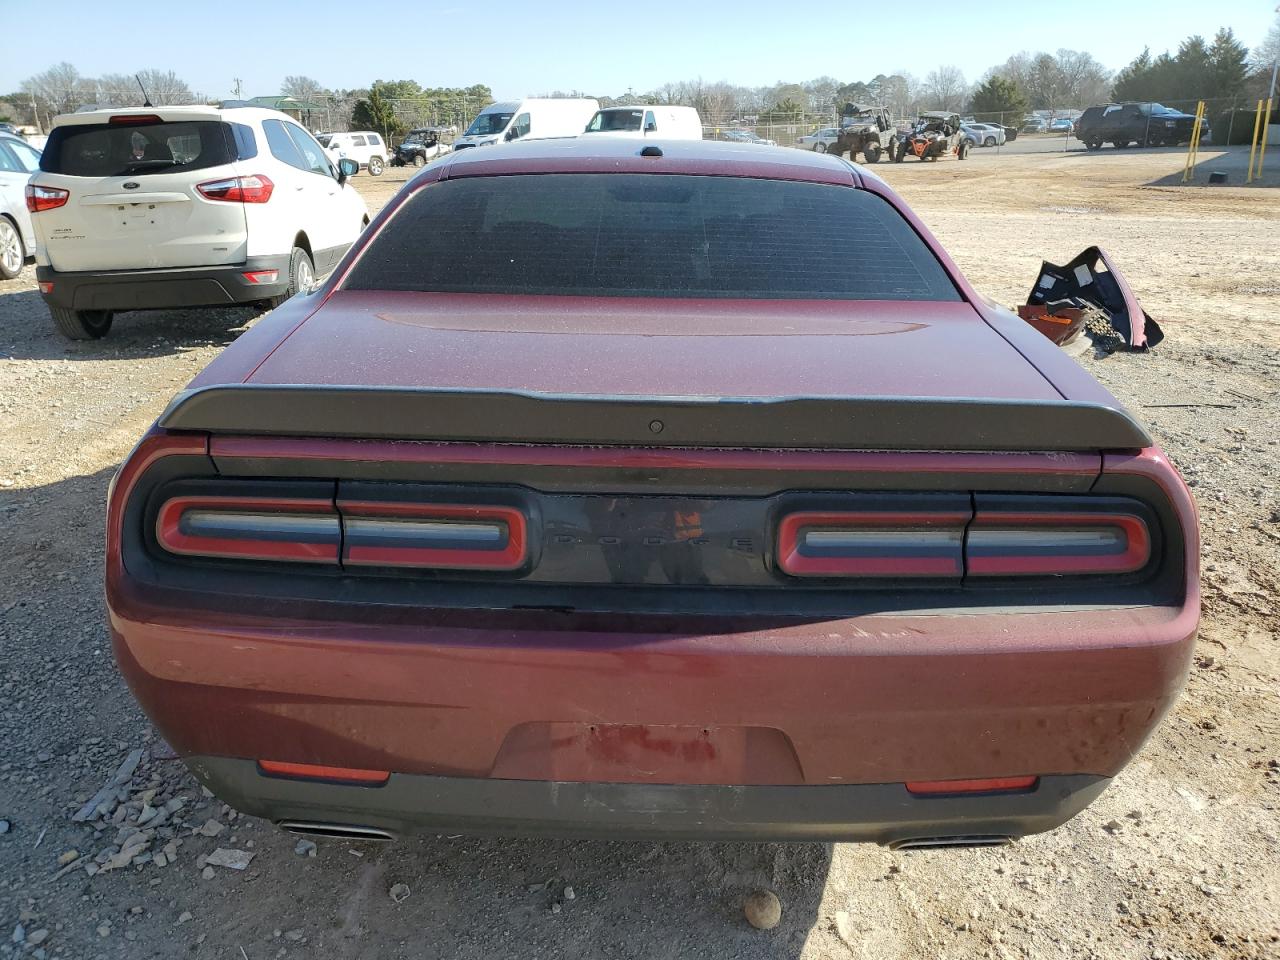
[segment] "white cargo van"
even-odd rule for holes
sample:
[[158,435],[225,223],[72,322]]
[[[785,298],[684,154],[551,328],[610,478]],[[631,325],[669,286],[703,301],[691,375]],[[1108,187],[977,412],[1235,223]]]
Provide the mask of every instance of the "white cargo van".
[[536,139],[577,136],[599,108],[598,100],[592,99],[533,98],[519,101],[498,102],[485,107],[454,145],[454,150],[524,139]]
[[658,137],[666,139],[699,140],[703,138],[702,121],[696,109],[688,106],[664,106],[635,105],[604,108],[596,112],[585,128],[585,134],[599,134],[635,138]]

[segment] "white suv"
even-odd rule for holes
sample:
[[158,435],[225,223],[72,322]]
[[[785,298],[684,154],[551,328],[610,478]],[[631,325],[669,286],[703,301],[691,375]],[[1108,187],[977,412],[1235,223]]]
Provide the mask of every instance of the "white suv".
[[369,220],[365,202],[347,181],[357,168],[353,160],[332,162],[314,138],[287,115],[267,109],[194,106],[98,110],[56,117],[37,172],[25,188],[35,232],[37,282],[59,331],[71,339],[95,339],[107,334],[116,311],[255,303],[270,307],[309,287],[335,266]]
[[357,131],[342,133],[322,133],[317,138],[334,159],[349,158],[355,160],[373,176],[381,176],[387,161],[387,149],[382,139],[377,133],[369,131]]

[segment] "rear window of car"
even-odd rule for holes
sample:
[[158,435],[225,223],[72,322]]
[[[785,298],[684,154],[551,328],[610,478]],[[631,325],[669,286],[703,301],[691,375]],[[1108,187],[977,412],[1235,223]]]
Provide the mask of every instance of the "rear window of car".
[[431,185],[415,193],[371,242],[344,283],[344,289],[562,295],[777,299],[921,300],[952,301],[961,299],[942,265],[902,216],[882,198],[853,187],[738,177],[625,174],[554,174],[460,178]]
[[50,173],[87,177],[130,176],[198,170],[230,163],[238,157],[238,147],[231,125],[216,121],[179,121],[138,124],[96,124],[59,126],[52,131],[41,158],[41,169]]

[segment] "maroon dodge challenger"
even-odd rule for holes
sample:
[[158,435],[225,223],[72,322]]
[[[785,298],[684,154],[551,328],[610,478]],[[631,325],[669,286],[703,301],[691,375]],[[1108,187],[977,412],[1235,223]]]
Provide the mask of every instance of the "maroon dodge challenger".
[[1197,515],[1186,485],[1147,433],[1103,388],[1033,328],[981,298],[906,205],[878,177],[835,157],[733,144],[556,140],[462,152],[424,170],[397,194],[323,286],[278,308],[231,346],[173,401],[116,475],[110,495],[106,584],[116,660],[139,702],[204,785],[234,807],[297,831],[366,838],[429,831],[723,839],[863,840],[899,847],[990,845],[1059,826],[1095,799],[1138,750],[1176,698],[1187,671],[1199,615]]

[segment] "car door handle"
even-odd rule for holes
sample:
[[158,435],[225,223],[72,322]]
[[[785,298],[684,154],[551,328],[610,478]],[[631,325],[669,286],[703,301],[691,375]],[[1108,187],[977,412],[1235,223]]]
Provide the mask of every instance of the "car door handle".
[[295,190],[300,192],[305,190],[305,185],[300,185],[295,187]]

